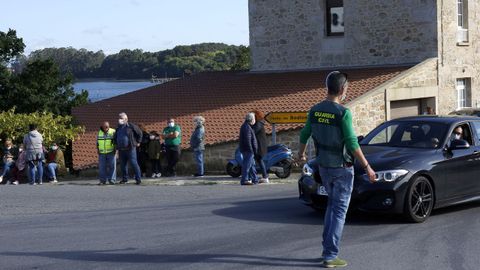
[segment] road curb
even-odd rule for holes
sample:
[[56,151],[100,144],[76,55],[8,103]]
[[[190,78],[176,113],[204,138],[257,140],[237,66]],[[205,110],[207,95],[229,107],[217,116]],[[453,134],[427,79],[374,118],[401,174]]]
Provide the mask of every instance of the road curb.
[[[214,178],[207,178],[197,179],[185,178],[177,177],[179,178],[153,179],[143,179],[141,186],[186,186],[209,185],[239,185],[241,179],[237,178],[226,179],[218,177]],[[91,186],[98,186],[98,180],[77,180],[73,181],[68,181],[60,182],[54,185],[68,185]],[[271,179],[269,184],[260,184],[263,185],[293,184],[298,182],[298,179],[294,178],[289,178],[287,179]],[[116,184],[115,186],[135,185],[135,181],[131,180],[126,184]],[[104,186],[113,186],[108,184]]]

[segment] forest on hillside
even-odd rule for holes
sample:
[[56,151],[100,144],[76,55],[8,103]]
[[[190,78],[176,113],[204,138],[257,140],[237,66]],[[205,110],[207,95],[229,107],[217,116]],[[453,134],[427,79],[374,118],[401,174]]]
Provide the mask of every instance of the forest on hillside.
[[171,49],[155,52],[145,52],[139,49],[125,49],[115,54],[107,55],[102,51],[95,52],[84,49],[76,49],[71,47],[63,48],[47,48],[31,52],[28,56],[22,55],[11,65],[14,70],[20,72],[30,62],[41,60],[51,60],[57,64],[62,74],[71,74],[76,79],[110,78],[117,79],[149,79],[153,75],[159,77],[178,77],[206,71],[248,70],[250,66],[250,55],[249,48],[244,46],[227,45],[222,43],[203,43],[194,45],[178,46]]

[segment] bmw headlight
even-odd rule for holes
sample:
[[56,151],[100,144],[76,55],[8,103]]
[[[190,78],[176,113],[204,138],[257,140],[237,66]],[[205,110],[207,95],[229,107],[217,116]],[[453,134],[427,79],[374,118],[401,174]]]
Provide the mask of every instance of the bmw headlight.
[[313,169],[307,164],[306,163],[303,167],[303,171],[302,169],[303,175],[309,176],[312,176],[313,174]]
[[396,170],[392,170],[382,171],[376,172],[376,181],[393,182],[409,173],[408,172],[408,171],[403,169],[400,169]]

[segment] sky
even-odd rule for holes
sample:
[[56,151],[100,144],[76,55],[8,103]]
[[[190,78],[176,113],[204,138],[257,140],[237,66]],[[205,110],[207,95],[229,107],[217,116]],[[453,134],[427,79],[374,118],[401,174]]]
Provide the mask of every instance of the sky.
[[107,54],[116,53],[122,49],[141,49],[152,52],[173,48],[177,45],[187,45],[205,42],[221,42],[234,45],[248,45],[249,41],[248,22],[248,0],[91,0],[0,0],[0,6],[2,10],[0,18],[0,31],[6,32],[9,28],[16,29],[18,37],[22,37],[26,46],[25,52],[27,56],[31,51],[48,47],[66,47],[83,48],[94,51],[102,50]]

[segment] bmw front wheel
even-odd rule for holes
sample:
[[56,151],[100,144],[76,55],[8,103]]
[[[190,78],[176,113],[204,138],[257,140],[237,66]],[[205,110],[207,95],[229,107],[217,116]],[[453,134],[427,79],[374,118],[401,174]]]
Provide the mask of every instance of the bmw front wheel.
[[413,180],[407,191],[405,202],[405,206],[404,213],[407,219],[412,222],[417,223],[421,223],[428,219],[433,209],[434,203],[434,191],[432,186],[429,180],[426,177],[420,176]]

